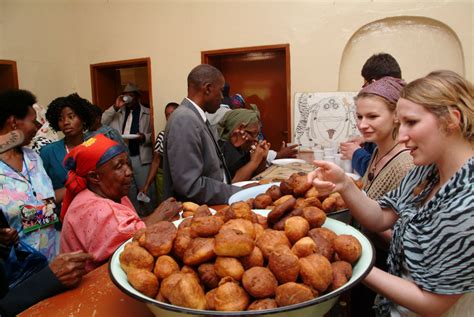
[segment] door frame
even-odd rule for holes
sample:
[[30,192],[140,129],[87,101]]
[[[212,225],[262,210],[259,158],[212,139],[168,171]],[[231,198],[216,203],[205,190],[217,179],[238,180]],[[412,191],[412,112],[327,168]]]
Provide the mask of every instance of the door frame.
[[151,60],[149,56],[144,58],[140,58],[125,60],[114,61],[92,64],[90,66],[91,83],[92,99],[93,103],[97,105],[98,95],[98,71],[104,69],[113,69],[127,67],[139,66],[143,66],[143,64],[146,64],[148,77],[149,107],[151,116],[150,116],[152,131],[153,139],[154,141],[154,117],[152,84],[151,67]]
[[19,89],[18,74],[17,69],[17,65],[16,61],[10,60],[6,60],[0,59],[0,65],[9,66],[11,67],[12,71],[12,79],[13,89]]
[[208,64],[210,57],[220,56],[237,55],[241,54],[250,53],[261,52],[284,51],[285,57],[285,72],[286,92],[287,98],[286,102],[288,115],[287,120],[288,132],[286,141],[289,142],[291,141],[291,137],[293,133],[292,126],[291,96],[291,87],[290,64],[290,44],[277,44],[275,45],[269,45],[259,46],[245,47],[213,50],[201,51],[201,63]]

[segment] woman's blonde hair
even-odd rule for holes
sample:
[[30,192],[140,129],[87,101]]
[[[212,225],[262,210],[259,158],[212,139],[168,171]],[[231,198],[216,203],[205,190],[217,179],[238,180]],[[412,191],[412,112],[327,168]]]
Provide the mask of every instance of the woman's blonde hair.
[[426,76],[413,81],[406,86],[402,92],[400,97],[420,105],[438,117],[443,123],[455,122],[454,117],[453,110],[458,110],[461,116],[459,121],[459,127],[463,137],[472,144],[474,143],[474,103],[473,101],[474,89],[472,84],[461,76],[452,71],[446,70],[441,70],[432,72]]

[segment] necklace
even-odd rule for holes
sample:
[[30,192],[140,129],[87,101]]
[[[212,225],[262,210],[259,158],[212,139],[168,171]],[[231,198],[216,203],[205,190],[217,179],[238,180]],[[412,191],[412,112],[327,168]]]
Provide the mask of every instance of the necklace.
[[[373,163],[367,176],[367,179],[371,182],[375,177],[375,171],[378,163],[389,154],[393,151],[398,144],[397,142],[389,151],[379,158]],[[378,149],[375,158],[377,158],[379,151],[378,153]]]

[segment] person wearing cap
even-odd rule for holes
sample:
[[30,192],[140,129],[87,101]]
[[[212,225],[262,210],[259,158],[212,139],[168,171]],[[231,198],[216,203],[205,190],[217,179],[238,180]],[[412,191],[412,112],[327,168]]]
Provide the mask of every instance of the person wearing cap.
[[199,204],[226,204],[231,195],[237,192],[241,188],[230,185],[232,179],[227,168],[223,155],[217,143],[218,138],[206,118],[205,112],[214,113],[220,106],[222,99],[222,90],[224,86],[224,77],[218,69],[210,65],[202,64],[192,69],[187,78],[188,95],[173,113],[166,126],[165,133],[164,168],[164,197],[174,197],[184,201],[189,200]]
[[89,271],[106,262],[120,244],[132,237],[135,232],[149,224],[173,218],[181,209],[181,205],[173,197],[161,204],[153,213],[141,220],[127,195],[132,182],[132,173],[125,147],[100,134],[92,137],[72,150],[65,158],[64,165],[69,171],[66,186],[67,190],[62,206],[60,218],[63,222],[60,243],[60,252],[84,251],[93,254],[94,260],[86,263],[86,271]]
[[128,146],[133,172],[133,182],[129,196],[133,204],[141,216],[145,216],[151,212],[156,204],[156,199],[155,188],[152,183],[149,189],[149,194],[151,201],[145,204],[139,203],[137,199],[138,190],[144,187],[151,163],[153,155],[151,135],[151,120],[150,109],[144,106],[140,102],[140,92],[137,86],[129,83],[126,86],[121,95],[118,96],[114,104],[104,111],[101,122],[119,131],[125,139],[128,139]]

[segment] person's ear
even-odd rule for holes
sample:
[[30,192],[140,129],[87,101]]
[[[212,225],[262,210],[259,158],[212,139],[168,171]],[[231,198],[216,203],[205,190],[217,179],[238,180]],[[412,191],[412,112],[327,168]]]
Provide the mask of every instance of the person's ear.
[[212,84],[208,82],[207,82],[203,85],[204,87],[204,91],[205,95],[209,95],[211,91],[211,88]]
[[12,130],[16,130],[17,128],[17,122],[16,118],[12,115],[9,117],[8,117],[7,121],[7,125],[9,125],[10,126]]
[[100,182],[100,176],[95,170],[93,171],[89,171],[86,176],[87,182],[94,185],[98,185]]
[[450,114],[447,119],[446,122],[447,125],[446,126],[448,131],[454,131],[459,128],[462,116],[460,111],[457,109],[450,109]]

